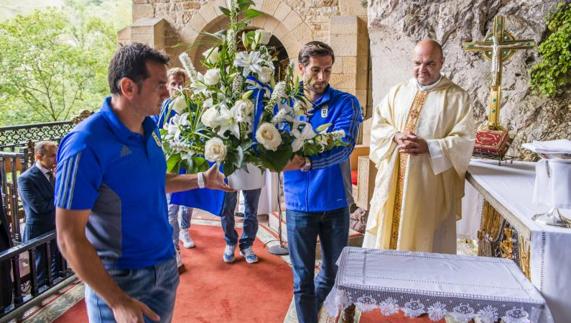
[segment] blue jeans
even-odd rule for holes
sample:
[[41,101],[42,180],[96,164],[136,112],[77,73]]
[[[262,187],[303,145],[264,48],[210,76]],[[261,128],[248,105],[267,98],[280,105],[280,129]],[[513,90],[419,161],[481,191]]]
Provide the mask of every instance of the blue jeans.
[[[178,250],[178,246],[179,234],[180,230],[189,230],[190,226],[193,208],[181,205],[170,204],[172,194],[167,194],[168,212],[168,216],[169,222],[173,229],[172,239],[175,246]],[[180,217],[179,214],[179,209],[180,211]]]
[[[145,304],[152,310],[160,316],[160,322],[171,322],[172,319],[177,287],[179,282],[179,276],[177,268],[176,260],[173,258],[156,265],[140,269],[112,269],[107,271],[112,278],[125,293]],[[90,323],[109,322],[115,322],[112,310],[98,294],[86,284],[85,291],[85,299]],[[145,322],[153,322],[146,317],[145,317]]]
[[[239,242],[239,248],[242,250],[252,246],[257,234],[258,228],[257,212],[261,189],[257,189],[253,190],[245,190],[243,191],[245,211],[244,212],[243,232]],[[235,227],[234,213],[237,201],[237,192],[227,192],[225,194],[221,222],[224,233],[225,239],[227,245],[236,245],[238,242],[238,236]]]
[[[319,310],[334,284],[337,271],[336,262],[348,240],[349,222],[349,208],[342,208],[336,210],[312,213],[286,210],[286,216],[288,244],[293,270],[294,293],[297,316],[300,323],[317,323]],[[314,279],[317,237],[319,237],[321,245],[321,256],[322,262],[319,274]]]

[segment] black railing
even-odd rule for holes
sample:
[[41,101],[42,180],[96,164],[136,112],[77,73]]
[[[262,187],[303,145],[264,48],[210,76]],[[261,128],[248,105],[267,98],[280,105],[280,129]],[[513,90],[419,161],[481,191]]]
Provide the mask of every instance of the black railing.
[[28,158],[28,151],[24,149],[24,152],[0,152],[1,197],[3,202],[4,210],[10,224],[10,236],[14,242],[22,242],[22,232],[20,226],[20,219],[23,219],[23,209],[18,194],[18,189],[17,178],[21,173],[31,166],[30,158]]
[[[0,311],[0,321],[15,318],[21,314],[21,310],[35,305],[46,296],[61,288],[69,283],[74,274],[68,267],[66,262],[58,251],[55,243],[56,235],[55,230],[28,241],[24,244],[20,244],[4,251],[0,252],[0,264],[10,263],[11,267],[10,273],[4,272],[0,272],[3,274],[9,274],[12,278],[12,304]],[[35,259],[38,254],[42,254],[45,260],[41,268],[37,268]],[[42,271],[45,278],[43,283],[40,287],[38,279],[38,274]],[[2,288],[8,288],[3,285]]]
[[23,148],[27,147],[29,142],[37,142],[43,140],[51,140],[58,141],[74,127],[75,123],[72,121],[62,121],[60,122],[55,122],[34,124],[14,126],[4,127],[0,127],[0,149],[6,151],[18,151]]

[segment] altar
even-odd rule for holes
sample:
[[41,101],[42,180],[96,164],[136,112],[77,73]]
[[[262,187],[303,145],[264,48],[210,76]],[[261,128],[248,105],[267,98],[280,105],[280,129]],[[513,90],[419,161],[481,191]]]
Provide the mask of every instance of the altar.
[[512,259],[517,263],[525,274],[542,294],[553,315],[555,322],[569,322],[571,318],[571,276],[569,268],[571,268],[571,229],[544,225],[531,220],[533,215],[547,211],[546,209],[538,207],[532,203],[535,173],[535,162],[516,162],[499,165],[497,161],[476,159],[471,162],[467,176],[467,196],[476,196],[484,202],[482,207],[463,208],[465,220],[481,219],[477,235],[479,247],[478,254],[482,256],[494,256]]

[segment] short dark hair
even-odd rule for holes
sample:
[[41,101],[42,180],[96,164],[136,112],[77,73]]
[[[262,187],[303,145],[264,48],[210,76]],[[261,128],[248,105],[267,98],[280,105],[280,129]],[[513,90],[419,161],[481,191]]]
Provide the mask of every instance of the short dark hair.
[[298,57],[298,62],[305,66],[309,64],[310,57],[318,57],[331,56],[334,63],[335,62],[335,58],[333,50],[330,46],[323,42],[319,41],[311,41],[304,45],[300,51]]
[[37,156],[42,157],[46,155],[47,153],[48,147],[56,147],[56,149],[58,145],[56,142],[52,141],[40,141],[34,144],[34,155]]
[[169,63],[169,57],[145,44],[139,43],[133,43],[128,45],[122,45],[115,53],[109,65],[108,72],[108,81],[111,93],[114,94],[122,94],[118,83],[122,78],[126,77],[139,84],[147,78],[150,77],[146,67],[146,62],[153,62],[165,65]]

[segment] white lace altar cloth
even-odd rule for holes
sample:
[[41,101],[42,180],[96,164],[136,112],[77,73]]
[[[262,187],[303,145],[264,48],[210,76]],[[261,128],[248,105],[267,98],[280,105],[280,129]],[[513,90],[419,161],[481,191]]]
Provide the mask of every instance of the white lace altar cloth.
[[331,316],[335,316],[343,309],[353,303],[362,312],[378,309],[386,317],[401,311],[408,317],[417,317],[426,313],[432,321],[442,320],[447,314],[462,323],[478,317],[484,322],[494,322],[500,319],[507,323],[551,322],[543,312],[546,311],[545,302],[541,295],[525,277],[513,261],[499,258],[479,257],[413,252],[405,252],[346,247],[338,260],[338,271],[335,284],[324,305]]

